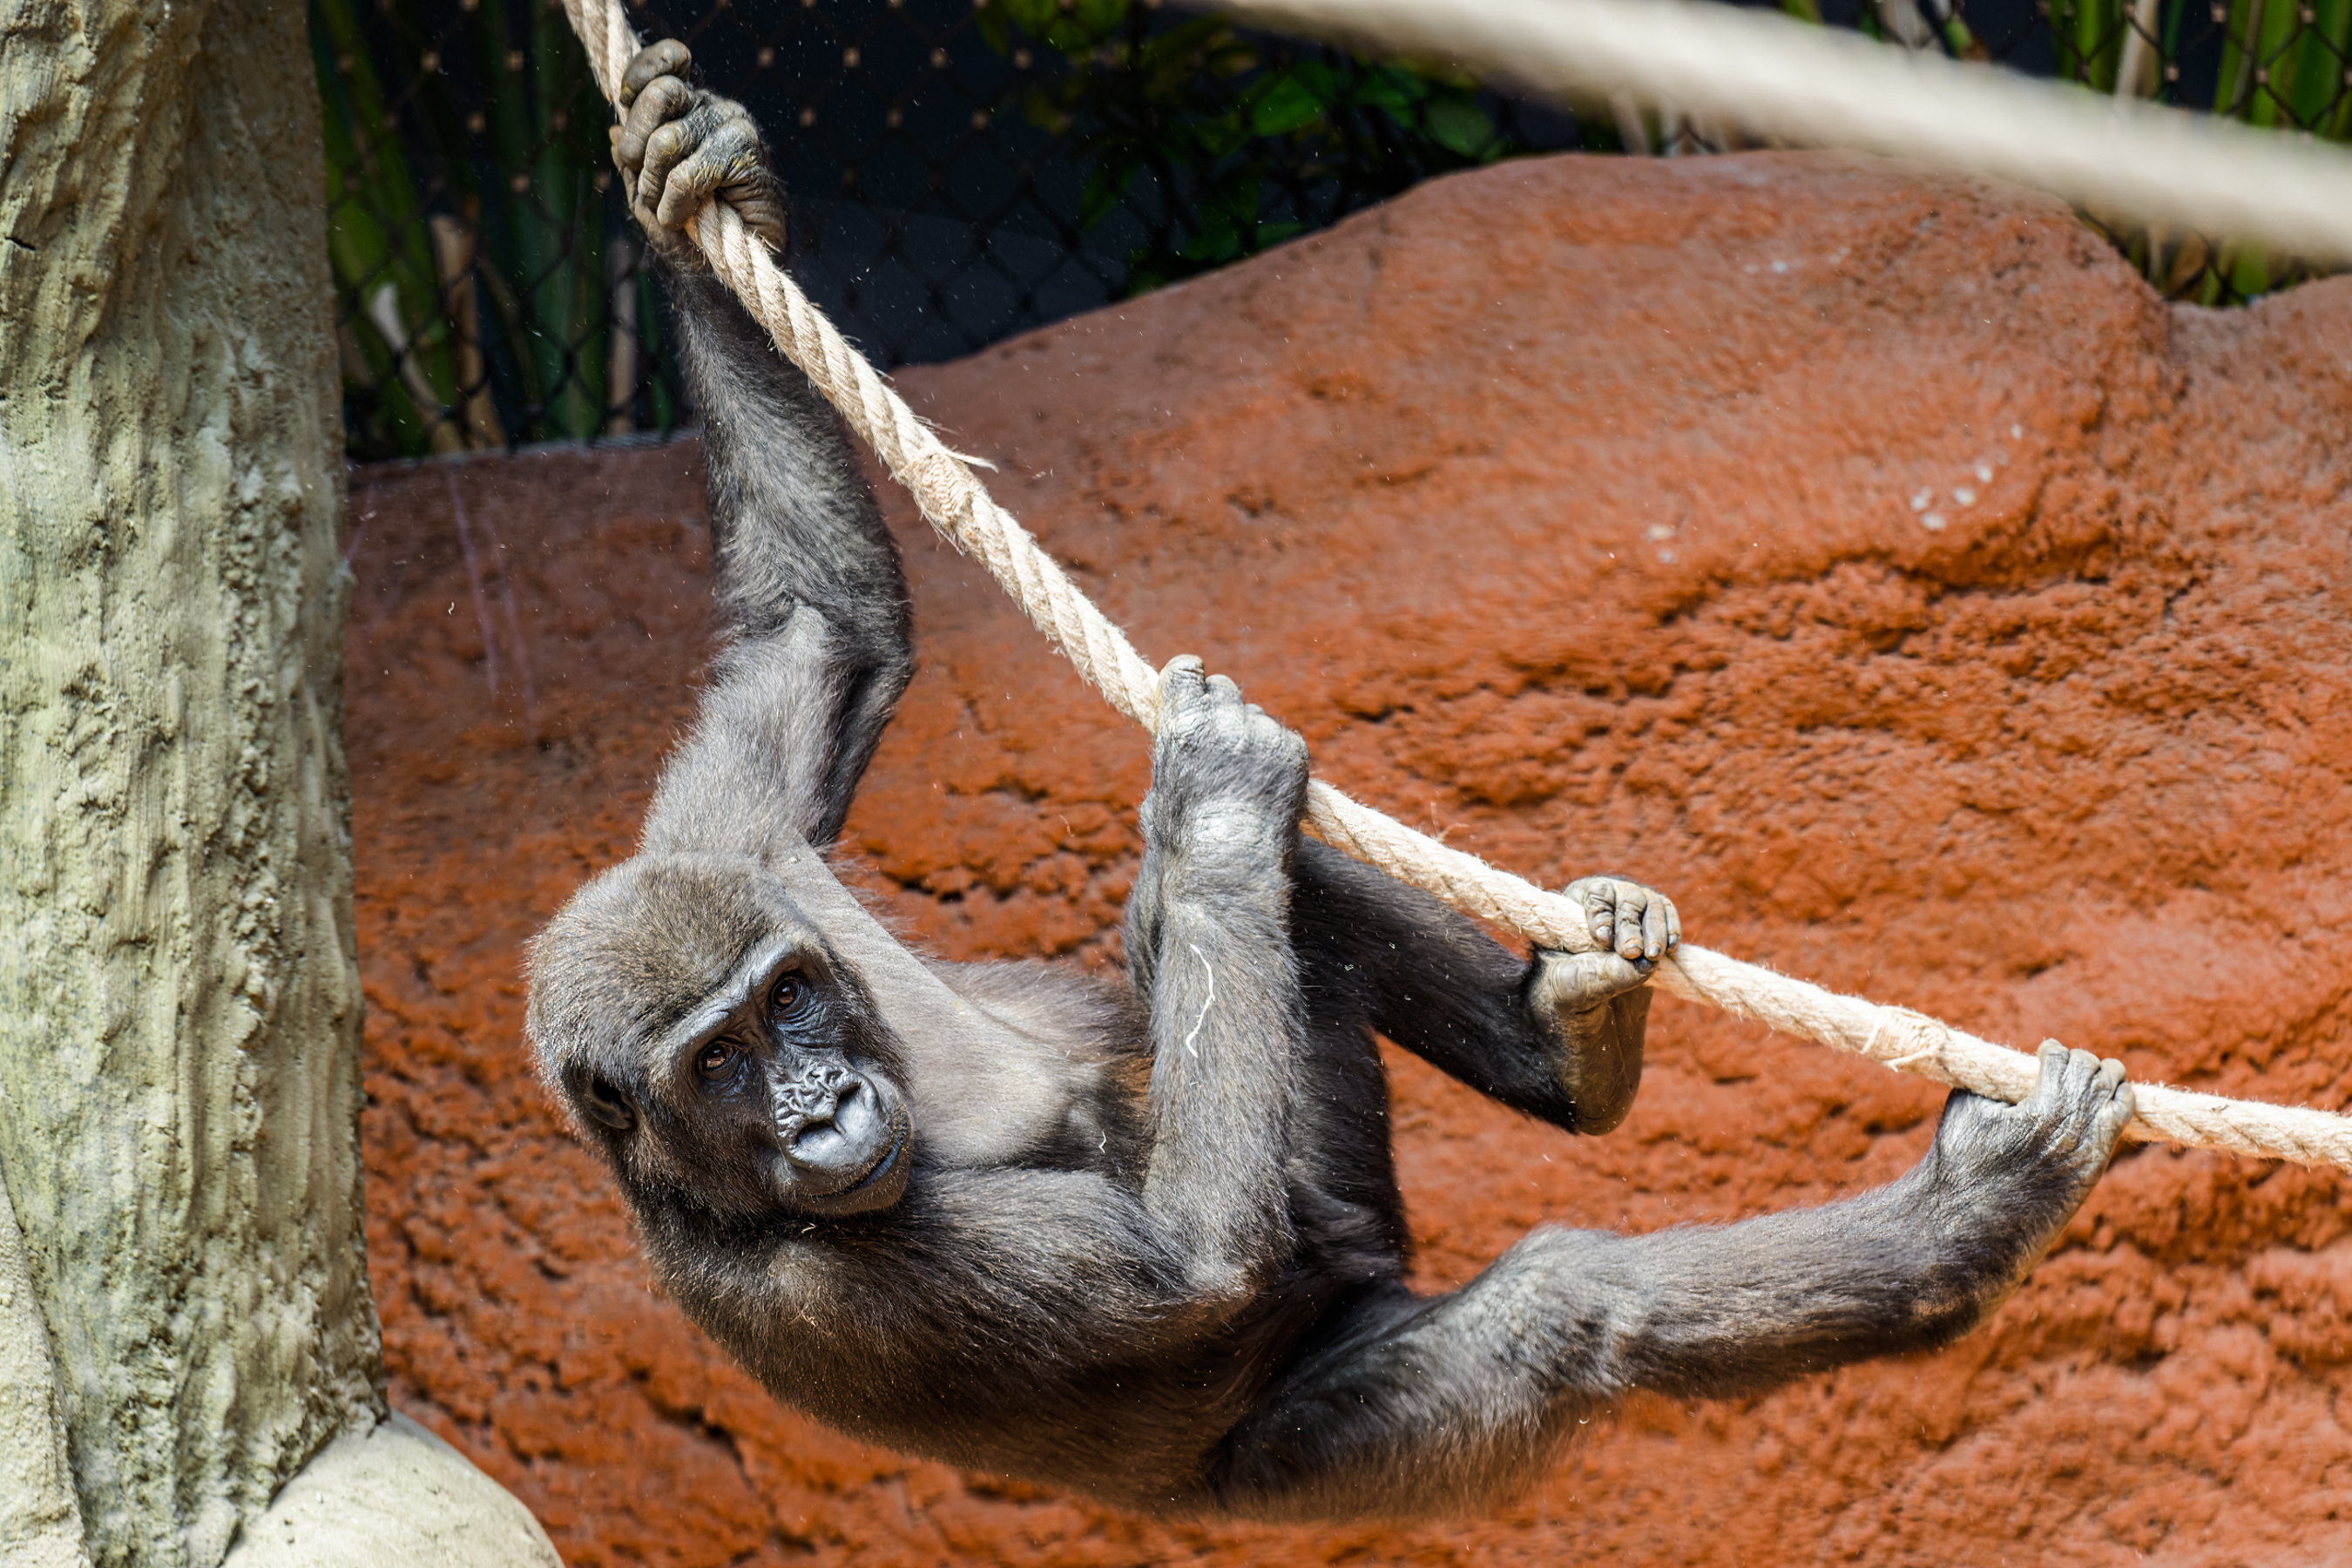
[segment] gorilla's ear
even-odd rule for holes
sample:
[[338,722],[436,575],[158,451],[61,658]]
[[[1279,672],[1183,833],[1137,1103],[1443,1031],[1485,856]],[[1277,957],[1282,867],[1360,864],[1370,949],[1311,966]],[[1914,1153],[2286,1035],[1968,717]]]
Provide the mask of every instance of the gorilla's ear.
[[617,1131],[626,1132],[635,1127],[636,1113],[626,1097],[608,1079],[585,1068],[574,1067],[565,1070],[566,1086],[573,1100],[593,1120]]

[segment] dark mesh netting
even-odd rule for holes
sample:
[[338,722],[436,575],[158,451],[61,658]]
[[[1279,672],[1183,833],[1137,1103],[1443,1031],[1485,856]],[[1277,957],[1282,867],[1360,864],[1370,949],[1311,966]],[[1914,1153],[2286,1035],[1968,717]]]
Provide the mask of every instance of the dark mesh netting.
[[[1436,68],[1377,61],[1130,0],[667,0],[632,7],[639,33],[687,41],[707,86],[746,100],[766,127],[793,202],[793,261],[809,294],[882,366],[956,357],[1017,332],[1248,255],[1453,170],[1567,147],[1680,156],[1725,150],[1721,131],[1652,112],[1568,111],[1496,95]],[[690,419],[668,364],[655,295],[608,172],[605,110],[559,5],[523,0],[310,0],[313,45],[326,110],[331,234],[351,452],[365,458],[665,430]],[[1925,47],[2342,140],[2352,126],[2352,0],[2298,6],[2284,0],[1785,0],[1801,16]],[[2116,229],[2112,236],[2152,281],[2175,298],[2236,303],[2302,275],[2282,258],[2196,237]]]

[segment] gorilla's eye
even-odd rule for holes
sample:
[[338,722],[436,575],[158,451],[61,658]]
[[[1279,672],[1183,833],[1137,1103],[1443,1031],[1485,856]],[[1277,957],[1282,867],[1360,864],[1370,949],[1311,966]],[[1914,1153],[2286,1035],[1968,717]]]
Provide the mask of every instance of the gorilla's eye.
[[803,976],[796,973],[787,973],[776,982],[770,998],[771,1018],[784,1022],[796,1020],[807,1012],[813,1001],[813,989]]
[[703,1047],[697,1058],[697,1069],[705,1079],[714,1079],[726,1076],[735,1064],[741,1052],[741,1047],[730,1039],[720,1038],[710,1041]]

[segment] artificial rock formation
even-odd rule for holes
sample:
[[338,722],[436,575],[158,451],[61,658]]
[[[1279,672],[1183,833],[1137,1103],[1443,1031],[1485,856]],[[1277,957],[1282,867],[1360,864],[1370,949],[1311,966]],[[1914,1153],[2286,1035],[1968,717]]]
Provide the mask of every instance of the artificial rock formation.
[[[2046,1034],[2122,1056],[2139,1076],[2338,1109],[2352,1099],[2352,281],[2319,284],[2230,314],[2167,307],[2061,208],[2037,199],[1811,155],[1685,161],[1544,160],[1451,179],[1248,264],[898,380],[1154,660],[1196,650],[1304,731],[1333,782],[1528,875],[1624,868],[1675,892],[1695,940],[2028,1046]],[[370,1238],[394,1397],[532,1503],[572,1563],[712,1564],[763,1553],[848,1562],[1971,1562],[2235,1563],[2352,1553],[2352,1216],[2337,1175],[2155,1148],[2128,1152],[2049,1260],[1989,1328],[1940,1355],[1854,1368],[1759,1399],[1683,1406],[1644,1397],[1591,1430],[1524,1502],[1493,1519],[1312,1532],[1159,1524],[861,1447],[774,1405],[647,1289],[619,1204],[533,1084],[520,1035],[520,944],[585,875],[625,856],[706,647],[707,555],[694,447],[382,469],[354,489],[353,762],[368,1031]],[[1147,770],[1146,742],[1083,689],[972,565],[935,544],[893,498],[916,600],[921,671],[869,775],[848,834],[876,897],[947,955],[1111,962]],[[1630,1122],[1589,1142],[1519,1121],[1404,1058],[1394,1060],[1397,1140],[1424,1282],[1458,1282],[1534,1223],[1650,1228],[1822,1202],[1896,1174],[1926,1146],[1938,1089],[1668,1000]]]

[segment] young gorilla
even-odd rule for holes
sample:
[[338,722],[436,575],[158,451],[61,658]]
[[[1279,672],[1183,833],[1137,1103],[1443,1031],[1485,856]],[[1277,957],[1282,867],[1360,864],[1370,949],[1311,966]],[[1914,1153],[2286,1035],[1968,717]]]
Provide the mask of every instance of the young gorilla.
[[1604,952],[1518,963],[1460,916],[1300,834],[1305,745],[1191,658],[1164,670],[1142,865],[1128,914],[1129,986],[922,959],[896,942],[836,882],[822,859],[910,668],[906,595],[893,546],[834,420],[702,264],[680,224],[714,194],[778,242],[782,211],[755,128],[740,107],[688,87],[687,50],[664,42],[632,63],[614,155],[669,284],[705,439],[728,642],[692,734],[664,773],[637,857],[583,888],[535,946],[530,1020],[545,1073],[621,1184],[664,1287],[777,1396],[861,1438],[980,1469],[1026,1477],[1150,1512],[1329,1520],[1477,1509],[1525,1482],[1588,1414],[1637,1387],[1684,1396],[1753,1389],[1865,1357],[1938,1346],[1979,1323],[2019,1282],[2102,1174],[2133,1105],[2119,1066],[2045,1046],[2039,1088],[2018,1108],[1954,1093],[1926,1159],[1894,1184],[1824,1209],[1638,1237],[1539,1228],[1458,1293],[1410,1293],[1376,1032],[1504,1103],[1576,1132],[1605,1131],[1625,1114],[1639,1077],[1650,965],[1678,939],[1671,904],[1620,878],[1574,885]]

